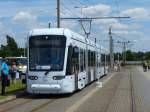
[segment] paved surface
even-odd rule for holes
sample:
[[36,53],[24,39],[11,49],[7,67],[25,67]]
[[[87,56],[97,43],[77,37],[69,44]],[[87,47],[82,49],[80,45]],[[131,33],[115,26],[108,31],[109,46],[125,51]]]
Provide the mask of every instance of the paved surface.
[[107,76],[100,80],[103,82],[103,87],[101,88],[96,87],[96,83],[94,83],[88,86],[81,91],[75,93],[70,95],[40,95],[23,97],[0,105],[0,112],[150,112],[150,72],[143,72],[141,67],[139,66],[134,67],[130,66],[115,74]]

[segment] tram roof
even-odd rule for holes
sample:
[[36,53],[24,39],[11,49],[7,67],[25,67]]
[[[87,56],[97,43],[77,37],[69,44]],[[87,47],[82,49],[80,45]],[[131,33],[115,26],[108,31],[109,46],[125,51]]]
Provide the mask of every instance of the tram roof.
[[[38,35],[71,35],[68,37],[73,37],[79,40],[84,41],[85,41],[85,39],[86,37],[77,33],[70,30],[71,29],[63,28],[44,28],[42,29],[35,29],[31,31],[30,31],[29,35],[31,36]],[[89,39],[87,39],[87,43],[91,45],[95,46],[95,42]],[[98,44],[96,44],[97,47],[104,50],[104,47],[103,47]]]
[[41,29],[34,29],[31,31],[30,31],[29,35],[55,35],[55,34],[59,35],[63,35],[64,31],[64,28],[43,28]]

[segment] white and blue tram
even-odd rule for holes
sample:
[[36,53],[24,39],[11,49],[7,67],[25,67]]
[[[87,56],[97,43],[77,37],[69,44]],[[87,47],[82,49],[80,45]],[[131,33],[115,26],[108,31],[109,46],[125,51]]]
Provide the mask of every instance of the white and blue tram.
[[[79,89],[83,89],[86,85],[99,78],[103,75],[107,73],[106,67],[106,63],[101,63],[102,61],[101,55],[106,53],[104,49],[103,49],[92,41],[76,33],[75,33],[68,29],[60,28],[54,28],[50,29],[39,29],[33,30],[29,33],[28,44],[28,64],[27,87],[27,92],[34,94],[50,94],[48,93],[54,94],[71,93]],[[106,59],[104,59],[105,61],[106,62]]]

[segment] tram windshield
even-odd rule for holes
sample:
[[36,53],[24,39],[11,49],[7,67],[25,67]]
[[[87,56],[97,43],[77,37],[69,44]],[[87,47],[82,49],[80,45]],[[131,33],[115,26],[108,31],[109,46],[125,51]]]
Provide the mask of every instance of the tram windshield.
[[65,52],[66,40],[65,36],[55,35],[43,35],[41,36],[34,36],[30,37],[29,42],[29,68],[31,71],[34,70],[42,71],[46,70],[55,71],[59,71],[63,70],[64,58]]

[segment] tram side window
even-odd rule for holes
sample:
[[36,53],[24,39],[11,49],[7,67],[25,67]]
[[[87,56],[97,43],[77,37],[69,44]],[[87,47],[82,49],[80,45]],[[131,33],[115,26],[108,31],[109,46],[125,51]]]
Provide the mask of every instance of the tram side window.
[[88,50],[88,66],[91,66],[91,52],[92,51]]
[[96,62],[96,59],[95,54],[96,56],[95,51],[91,51],[93,52],[90,52],[90,64],[93,68],[94,67]]
[[92,51],[90,56],[92,57],[90,57],[91,65],[92,67],[93,65],[93,61],[94,63],[93,57],[93,53]]
[[77,47],[72,47],[70,48],[69,49],[68,54],[67,67],[67,71],[66,69],[67,75],[78,74],[79,70],[79,48]]
[[99,67],[99,54],[97,52],[96,57],[96,63],[97,61],[96,66]]
[[105,64],[105,54],[102,54],[101,57],[101,61],[103,67]]
[[110,60],[108,53],[106,56],[107,64],[108,67],[110,61],[109,58]]
[[88,66],[90,66],[94,67],[96,64],[96,52],[94,51],[90,51],[89,49],[88,54]]
[[100,67],[101,65],[101,54],[98,53],[97,56],[97,66]]
[[79,72],[79,48],[75,47],[73,48],[72,61],[72,72],[76,74]]
[[69,46],[68,51],[67,64],[66,71],[66,75],[71,75],[72,74],[71,69],[72,64],[70,63],[72,63],[72,59],[73,47],[71,46]]
[[86,67],[86,50],[84,50],[84,70]]
[[96,66],[96,52],[94,52],[96,51],[92,52],[92,66]]
[[80,70],[81,72],[84,71],[84,53],[82,49],[80,49]]

